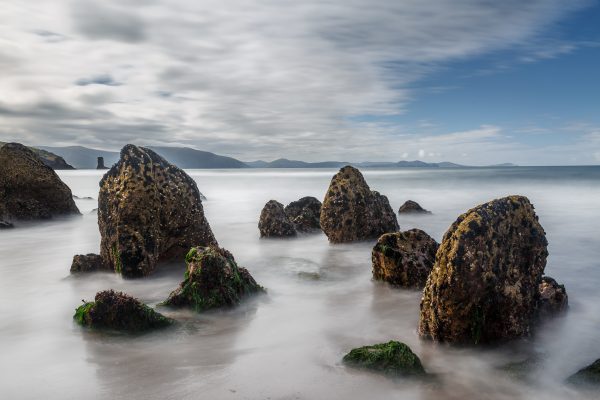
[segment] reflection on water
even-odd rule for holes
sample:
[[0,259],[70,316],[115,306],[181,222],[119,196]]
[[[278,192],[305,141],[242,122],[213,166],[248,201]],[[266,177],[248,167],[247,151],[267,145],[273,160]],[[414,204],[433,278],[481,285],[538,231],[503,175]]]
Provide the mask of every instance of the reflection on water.
[[[596,206],[600,195],[600,168],[511,168],[505,169],[364,171],[370,186],[388,196],[394,209],[410,198],[435,213],[429,216],[402,216],[399,220],[402,229],[422,228],[438,240],[458,215],[478,203],[516,192],[530,197],[548,234],[550,255],[546,272],[567,286],[571,305],[568,316],[549,322],[536,337],[491,349],[454,348],[420,340],[416,334],[420,296],[419,291],[395,289],[371,280],[370,252],[373,242],[330,246],[322,233],[288,240],[259,240],[257,220],[264,203],[273,197],[285,204],[306,195],[322,198],[334,170],[257,170],[189,171],[208,200],[204,204],[206,213],[220,244],[230,250],[268,292],[232,310],[198,314],[185,310],[160,309],[179,323],[164,331],[135,336],[90,332],[73,324],[71,318],[76,305],[103,289],[123,290],[154,306],[179,284],[185,267],[181,262],[162,266],[152,278],[125,281],[112,274],[69,276],[70,260],[75,253],[98,252],[99,238],[94,200],[76,199],[82,216],[23,226],[0,234],[0,398],[111,398],[134,399],[196,398],[229,399],[532,399],[596,398],[561,384],[565,377],[600,356],[600,320],[598,287],[600,283],[600,214]],[[428,370],[437,374],[436,382],[395,381],[372,373],[345,368],[339,361],[350,348],[394,339],[404,341],[419,355]],[[97,198],[100,171],[65,171],[59,173],[76,196]],[[534,357],[535,361],[526,377],[512,373],[502,366]]]

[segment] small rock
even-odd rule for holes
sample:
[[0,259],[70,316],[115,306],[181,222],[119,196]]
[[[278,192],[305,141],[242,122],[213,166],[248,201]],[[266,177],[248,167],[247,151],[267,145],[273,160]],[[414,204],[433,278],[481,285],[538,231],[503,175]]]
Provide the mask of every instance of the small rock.
[[0,220],[0,230],[3,229],[7,229],[14,228],[14,225],[12,223],[2,220]]
[[352,350],[343,358],[343,362],[354,367],[372,370],[380,372],[393,376],[425,376],[426,372],[422,365],[420,360],[406,344],[396,341],[389,341],[391,342],[357,348]]
[[572,384],[585,386],[587,385],[596,387],[600,385],[600,358],[588,366],[580,370],[568,378],[568,383]]
[[298,232],[310,232],[320,230],[320,215],[322,203],[314,197],[307,196],[291,203],[285,207],[285,213],[293,224]]
[[410,200],[408,200],[399,208],[398,213],[401,214],[432,214],[430,213],[432,212],[422,208],[417,202]]
[[296,230],[294,225],[285,213],[283,205],[275,200],[271,200],[266,203],[261,212],[258,226],[261,237],[285,237],[296,236]]
[[547,276],[544,276],[539,286],[538,314],[540,318],[544,318],[557,315],[567,310],[568,306],[568,297],[564,285],[560,285],[552,278]]
[[71,273],[86,272],[93,272],[105,270],[106,271],[111,271],[110,267],[104,263],[100,255],[91,253],[84,255],[74,255],[72,263],[70,270]]
[[73,318],[78,324],[92,328],[107,329],[111,329],[128,332],[140,332],[165,327],[171,325],[173,321],[132,297],[124,293],[109,290],[96,293],[95,302],[86,302],[77,308]]
[[373,279],[382,280],[394,285],[412,288],[423,288],[434,264],[436,254],[439,244],[424,231],[417,229],[413,229],[405,232],[388,233],[381,236],[372,251],[372,257]]

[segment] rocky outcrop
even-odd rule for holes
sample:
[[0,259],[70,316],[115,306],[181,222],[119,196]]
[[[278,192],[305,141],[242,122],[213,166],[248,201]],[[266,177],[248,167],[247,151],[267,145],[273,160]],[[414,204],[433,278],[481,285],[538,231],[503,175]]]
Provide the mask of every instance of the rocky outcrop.
[[314,197],[307,196],[300,199],[289,204],[285,207],[285,213],[298,232],[311,232],[320,230],[320,215],[322,203]]
[[204,215],[199,191],[195,182],[182,170],[173,165],[151,150],[127,144],[121,151],[120,160],[105,174],[100,183],[98,219],[101,236],[101,255],[103,262],[115,271],[128,278],[142,277],[152,273],[159,261],[182,258],[192,246],[217,245],[216,240]]
[[187,269],[184,280],[176,290],[171,293],[166,301],[162,305],[177,307],[190,307],[199,312],[210,309],[222,307],[231,307],[238,304],[243,298],[251,294],[265,291],[256,282],[246,269],[238,266],[231,253],[224,249],[214,246],[208,247],[193,247],[186,256]]
[[600,358],[593,363],[586,367],[581,369],[577,372],[569,377],[567,381],[571,384],[578,385],[587,386],[600,387]]
[[360,368],[372,370],[393,376],[425,376],[426,372],[422,365],[420,360],[405,343],[394,341],[390,342],[357,348],[352,350],[344,356],[343,362],[350,366]]
[[541,318],[553,317],[562,313],[568,309],[568,297],[564,285],[560,285],[552,277],[544,276],[538,286],[539,293],[537,309],[538,315]]
[[100,156],[98,157],[97,158],[97,165],[96,169],[100,170],[107,169],[109,169],[105,166],[104,161],[104,157]]
[[84,255],[74,255],[72,263],[70,270],[71,273],[88,272],[107,271],[111,271],[110,267],[103,261],[100,255],[91,253]]
[[98,329],[108,329],[129,332],[140,332],[169,326],[174,322],[132,297],[123,293],[109,290],[96,293],[94,302],[86,302],[77,308],[73,317],[75,321],[81,325]]
[[327,236],[330,242],[338,243],[377,238],[385,233],[399,231],[399,226],[395,214],[391,207],[387,198],[375,191],[371,191],[359,170],[350,166],[346,166],[341,169],[332,179],[321,208],[320,221],[321,227]]
[[539,287],[548,256],[545,234],[532,205],[526,197],[512,196],[492,201],[476,207],[461,215],[446,232],[437,254],[436,262],[427,282],[422,299],[419,331],[422,336],[449,343],[475,344],[496,342],[531,335],[536,311]]
[[73,214],[80,214],[73,200],[71,190],[50,167],[46,166],[35,153],[23,145],[16,143],[8,143],[0,148],[0,218],[8,222],[16,220],[25,220],[48,219],[54,216]]
[[422,208],[417,202],[410,200],[408,200],[399,208],[398,213],[401,214],[432,214],[430,213],[432,212]]
[[435,262],[435,257],[439,244],[425,232],[417,228],[403,232],[389,233],[381,236],[372,251],[372,270],[374,279],[385,281],[393,285],[412,288],[423,288]]
[[296,236],[297,233],[295,227],[286,214],[283,205],[275,200],[271,200],[266,203],[261,212],[258,226],[261,237],[287,237]]

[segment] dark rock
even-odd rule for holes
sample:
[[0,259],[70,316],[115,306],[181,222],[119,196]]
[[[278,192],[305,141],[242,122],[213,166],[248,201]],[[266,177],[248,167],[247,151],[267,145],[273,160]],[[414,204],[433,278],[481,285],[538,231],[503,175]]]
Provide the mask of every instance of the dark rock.
[[128,278],[143,277],[153,272],[158,262],[183,257],[192,246],[217,245],[216,240],[204,215],[200,194],[195,181],[182,170],[173,165],[151,150],[127,144],[121,151],[120,159],[104,176],[100,183],[98,219],[101,236],[101,254],[103,261],[115,271]]
[[100,170],[104,169],[108,169],[104,164],[104,157],[99,156],[98,158],[97,156],[97,165],[96,169]]
[[354,367],[372,370],[380,372],[393,376],[424,376],[426,373],[419,359],[406,344],[395,341],[357,348],[352,350],[343,358],[343,362]]
[[321,208],[320,223],[321,227],[327,236],[330,242],[338,243],[377,238],[385,233],[399,231],[399,226],[395,214],[391,207],[387,198],[375,191],[371,191],[359,170],[350,166],[346,166],[341,169],[332,179]]
[[93,198],[89,196],[81,197],[80,197],[76,195],[71,196],[75,199],[82,200],[93,200]]
[[567,381],[571,384],[585,386],[589,386],[600,387],[600,358],[586,367],[581,369],[577,372],[569,377]]
[[109,290],[96,293],[95,302],[86,302],[77,308],[73,318],[78,323],[81,325],[99,329],[110,329],[129,332],[140,332],[169,326],[174,322],[132,297],[123,293]]
[[286,214],[282,204],[274,200],[271,200],[266,203],[261,212],[258,226],[261,237],[288,237],[297,235],[295,227]]
[[5,229],[15,228],[13,227],[15,226],[11,223],[6,221],[0,220],[0,230]]
[[381,236],[372,251],[372,257],[373,279],[382,280],[394,285],[405,287],[423,288],[434,264],[437,250],[439,246],[437,242],[422,230],[414,229],[403,232],[388,233]]
[[537,306],[538,292],[548,253],[545,234],[532,205],[525,196],[510,196],[483,204],[468,211],[457,219],[445,234],[437,254],[436,262],[426,285],[422,299],[419,331],[422,336],[445,342],[467,344],[491,343],[531,335]]
[[431,211],[426,210],[421,207],[417,202],[410,200],[408,200],[399,208],[398,213],[401,214],[431,214]]
[[298,232],[310,232],[320,230],[320,215],[322,203],[314,197],[304,197],[291,203],[285,207],[285,213],[293,224]]
[[171,293],[163,305],[175,307],[190,307],[199,312],[210,309],[224,307],[231,307],[236,305],[245,297],[251,294],[265,291],[262,287],[258,285],[246,269],[238,266],[231,253],[224,249],[214,246],[208,247],[193,247],[186,256],[187,268],[184,280],[179,287]]
[[568,306],[568,297],[564,285],[560,285],[552,278],[544,275],[539,285],[538,314],[540,318],[552,317],[558,315],[567,310]]
[[110,266],[106,265],[103,261],[100,255],[91,253],[86,255],[74,255],[72,263],[70,270],[71,273],[86,272],[107,271],[111,270]]
[[36,154],[26,147],[17,143],[8,143],[0,148],[0,218],[8,222],[15,220],[25,220],[48,219],[54,216],[73,214],[80,214],[74,202],[69,188],[50,167],[46,166]]

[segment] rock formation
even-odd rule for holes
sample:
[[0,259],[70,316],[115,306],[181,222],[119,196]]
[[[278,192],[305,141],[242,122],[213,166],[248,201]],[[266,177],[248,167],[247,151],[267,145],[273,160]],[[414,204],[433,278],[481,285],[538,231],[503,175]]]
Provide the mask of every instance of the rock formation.
[[121,151],[120,160],[105,174],[100,183],[99,204],[98,214],[101,237],[101,255],[103,262],[113,270],[128,278],[143,277],[153,272],[158,261],[183,258],[191,246],[217,245],[216,240],[204,215],[199,191],[195,182],[185,172],[173,165],[151,150],[127,144]]
[[245,297],[251,294],[264,291],[262,287],[258,285],[246,269],[238,266],[231,253],[224,249],[214,246],[208,247],[193,247],[186,256],[187,269],[184,280],[179,287],[171,293],[163,305],[175,307],[190,307],[199,312],[209,309],[223,307],[230,307],[236,305]]
[[532,205],[526,197],[512,196],[492,201],[476,207],[461,215],[448,229],[439,248],[435,264],[427,282],[422,299],[419,331],[422,336],[445,342],[467,344],[490,343],[531,335],[536,310],[539,288],[548,255],[545,234]]
[[96,169],[100,170],[107,169],[109,169],[105,166],[104,161],[104,157],[100,156],[98,157],[97,158],[97,165]]
[[568,307],[568,297],[564,285],[560,285],[552,278],[547,276],[543,276],[541,282],[538,287],[539,295],[537,308],[538,316],[541,318],[551,317],[559,314],[565,311]]
[[330,242],[338,243],[377,238],[385,233],[394,232],[399,230],[397,219],[386,197],[375,191],[371,191],[359,170],[350,166],[346,166],[341,169],[332,179],[321,208],[320,221],[321,227],[327,236]]
[[86,272],[93,272],[105,270],[106,271],[111,271],[111,267],[104,263],[100,255],[91,253],[86,255],[74,255],[72,263],[70,270],[71,273]]
[[600,358],[586,367],[581,369],[577,372],[569,377],[567,381],[571,384],[586,386],[600,387]]
[[388,233],[381,236],[372,251],[372,257],[373,279],[382,280],[398,286],[417,288],[423,288],[435,262],[435,257],[439,244],[425,232],[418,229],[413,229],[404,232]]
[[431,211],[426,210],[421,207],[417,202],[410,200],[408,200],[399,208],[398,213],[401,214],[431,214]]
[[322,203],[314,197],[307,196],[300,199],[289,204],[285,207],[285,213],[293,224],[298,232],[310,232],[320,230],[320,215]]
[[71,190],[50,167],[46,166],[35,153],[23,145],[16,143],[8,143],[0,148],[0,218],[8,222],[19,220],[49,219],[55,216],[73,214],[80,214],[73,200]]
[[380,372],[393,376],[422,376],[427,375],[418,356],[414,354],[406,344],[395,341],[357,348],[352,350],[343,358],[343,362],[354,367],[372,370]]
[[94,302],[86,302],[77,308],[73,317],[75,321],[81,325],[99,329],[110,329],[128,332],[138,332],[165,327],[171,325],[173,321],[132,297],[120,292],[116,292],[112,290],[97,292]]
[[258,226],[261,237],[286,237],[295,236],[297,232],[294,225],[285,213],[283,205],[275,200],[271,200],[266,203],[261,212]]

